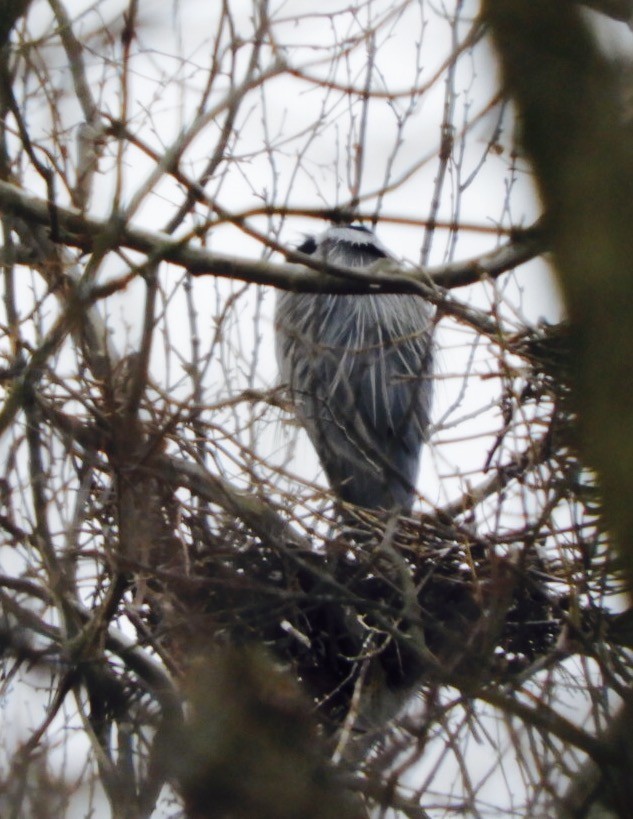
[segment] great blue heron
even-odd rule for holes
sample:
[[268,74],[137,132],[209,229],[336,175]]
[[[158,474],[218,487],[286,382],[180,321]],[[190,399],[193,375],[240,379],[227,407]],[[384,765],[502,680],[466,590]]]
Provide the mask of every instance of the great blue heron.
[[[278,298],[276,312],[276,352],[282,379],[290,386],[297,414],[315,448],[334,492],[341,500],[373,510],[410,510],[413,501],[421,448],[427,434],[432,393],[432,307],[419,296],[405,294],[345,295],[284,293]],[[329,263],[364,268],[383,258],[393,258],[369,229],[355,225],[331,227],[317,237],[308,239],[297,249]]]

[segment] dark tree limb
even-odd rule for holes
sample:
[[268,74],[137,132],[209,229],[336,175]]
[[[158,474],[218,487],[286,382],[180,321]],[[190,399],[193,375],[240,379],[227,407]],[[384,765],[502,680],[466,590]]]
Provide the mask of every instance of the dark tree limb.
[[[546,0],[486,0],[482,15],[492,30],[507,89],[516,102],[522,120],[524,147],[534,166],[538,187],[547,212],[554,263],[570,315],[573,377],[572,400],[579,416],[582,448],[586,459],[598,470],[604,499],[605,516],[631,578],[633,571],[633,384],[631,364],[633,357],[633,230],[633,142],[631,129],[622,121],[616,67],[600,51],[577,5]],[[629,816],[633,797],[630,768],[633,751],[630,708],[616,718],[604,742],[612,744],[610,760],[597,761],[601,780],[593,792],[619,816]],[[625,3],[607,4],[612,12],[623,12]]]

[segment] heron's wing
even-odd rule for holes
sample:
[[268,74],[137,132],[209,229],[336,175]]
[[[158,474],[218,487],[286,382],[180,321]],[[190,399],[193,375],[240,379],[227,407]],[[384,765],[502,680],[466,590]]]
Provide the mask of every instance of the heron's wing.
[[323,331],[323,348],[330,353],[323,356],[324,371],[320,375],[339,411],[347,413],[351,418],[356,412],[379,439],[399,439],[407,450],[417,450],[424,439],[428,425],[432,391],[431,373],[432,359],[431,316],[429,307],[421,300],[407,296],[392,296],[384,295],[352,300],[344,309],[334,332]]

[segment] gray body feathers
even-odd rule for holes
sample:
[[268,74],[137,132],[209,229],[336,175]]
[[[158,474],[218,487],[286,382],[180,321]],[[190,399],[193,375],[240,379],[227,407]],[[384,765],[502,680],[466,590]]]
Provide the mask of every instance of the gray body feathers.
[[[278,298],[276,314],[276,351],[282,379],[290,386],[298,417],[308,433],[332,487],[341,500],[372,509],[410,509],[413,499],[421,449],[427,433],[432,395],[432,371],[431,306],[420,297],[400,294],[354,295],[300,294],[285,292]],[[357,227],[331,227],[316,239],[308,239],[299,249],[337,265],[364,267],[390,255],[369,230]]]

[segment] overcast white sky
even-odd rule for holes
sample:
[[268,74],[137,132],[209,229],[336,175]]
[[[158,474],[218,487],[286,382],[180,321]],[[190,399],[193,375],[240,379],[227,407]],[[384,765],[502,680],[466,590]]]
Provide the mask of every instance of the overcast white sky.
[[[344,93],[283,75],[251,95],[239,115],[238,137],[232,147],[236,160],[211,187],[224,208],[237,212],[269,202],[305,207],[330,207],[349,201],[350,132],[359,127],[359,101]],[[206,77],[210,48],[216,34],[218,3],[201,0],[157,3],[141,1],[139,33],[132,68],[129,123],[159,153],[172,143],[190,120]],[[476,484],[498,424],[498,380],[487,377],[498,368],[487,343],[477,343],[474,334],[446,319],[437,330],[437,380],[434,419],[444,421],[425,453],[419,483],[422,503],[441,504],[459,495],[468,480]],[[437,155],[444,104],[444,83],[439,81],[414,104],[401,134],[396,125],[411,103],[406,96],[376,98],[369,107],[361,192],[368,199],[362,208],[371,212],[391,161],[390,180],[411,174],[381,199],[378,235],[397,257],[417,265],[425,232],[419,227],[393,224],[387,217],[427,217],[438,167]],[[512,172],[513,125],[508,111],[497,144],[460,197],[457,188],[478,167],[497,120],[497,108],[478,123],[465,141],[460,169],[451,168],[442,195],[439,217],[451,221],[459,198],[459,218],[465,224],[508,227],[531,224],[540,212],[524,161],[519,157]],[[359,49],[333,67],[332,48],[367,21],[345,12],[351,0],[272,0],[271,7],[280,53],[290,64],[318,77],[362,88],[366,77],[367,52]],[[457,3],[413,2],[384,29],[377,46],[373,90],[398,92],[431,78],[450,53],[452,30],[448,19]],[[239,298],[228,341],[233,375],[227,382],[226,369],[217,362],[208,371],[206,398],[211,404],[248,386],[267,387],[276,382],[272,335],[273,292],[252,289]],[[561,308],[544,262],[538,260],[507,276],[494,287],[479,285],[458,293],[466,301],[484,309],[499,301],[510,322],[556,321]],[[458,127],[476,117],[496,90],[494,61],[483,44],[461,59],[455,76],[457,137],[456,151],[462,150]],[[144,287],[140,283],[109,301],[108,309],[116,328],[115,341],[122,353],[138,339]],[[203,344],[210,344],[214,316],[221,312],[228,296],[242,286],[205,278],[193,282]],[[429,261],[435,265],[493,249],[496,235],[461,230],[453,247],[446,231],[438,231]],[[119,105],[116,63],[105,67],[100,53],[108,44],[91,37],[89,62],[102,109],[116,115]],[[175,184],[165,180],[143,202],[132,222],[153,229],[163,228],[180,196]],[[98,3],[76,0],[66,3],[71,15],[86,7],[75,32],[81,40],[128,5],[117,0]],[[231,226],[210,232],[206,241],[213,250],[258,258],[264,251],[259,244]],[[255,444],[264,459],[283,460],[288,438],[296,434],[278,419],[273,425],[268,418],[259,430]],[[123,205],[128,204],[154,168],[146,157],[132,148],[125,157]],[[46,696],[5,714],[4,735],[20,736],[41,718]],[[189,337],[185,302],[180,289],[171,299],[171,343],[187,361]],[[109,216],[114,179],[115,144],[106,152],[92,213]],[[183,374],[160,346],[155,345],[152,376],[164,389],[178,389]],[[210,126],[193,143],[182,166],[192,176],[202,167],[217,133]],[[275,223],[281,241],[293,246],[305,232],[318,232],[323,226],[309,219],[293,217]],[[301,435],[291,467],[301,478],[312,479],[319,470],[308,440]],[[610,50],[631,48],[632,35],[623,25],[603,25],[602,38]],[[60,110],[70,151],[81,115],[69,92]],[[248,38],[252,29],[250,1],[231,0],[237,28]],[[28,19],[34,36],[47,30],[50,19],[45,2],[35,0]],[[49,50],[60,88],[71,90],[71,77],[60,50]],[[30,124],[44,138],[50,127],[46,107],[32,106]],[[478,6],[475,0],[465,0],[458,34],[465,37]],[[374,0],[369,6],[374,19],[400,5],[392,0]],[[489,781],[490,803],[499,801],[499,777]],[[255,370],[248,363],[257,339],[260,346]],[[271,227],[264,216],[251,220],[262,231]],[[486,770],[485,747],[472,749]],[[82,738],[78,731],[76,763],[79,774]],[[86,815],[79,799],[73,818]],[[179,274],[172,269],[164,274],[176,283]],[[122,272],[113,259],[108,272]]]

